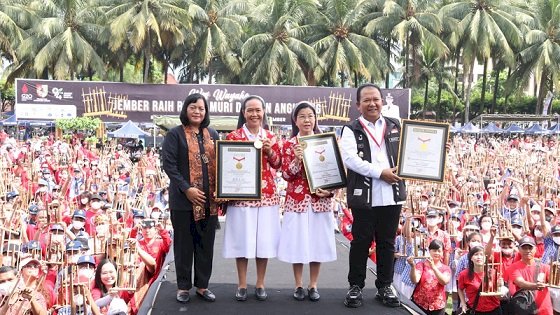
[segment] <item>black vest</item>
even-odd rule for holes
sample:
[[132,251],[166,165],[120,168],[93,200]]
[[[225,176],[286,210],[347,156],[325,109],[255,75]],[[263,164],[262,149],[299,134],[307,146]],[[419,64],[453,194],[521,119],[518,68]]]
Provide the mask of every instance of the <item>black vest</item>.
[[[371,178],[363,176],[347,168],[347,177],[348,181],[347,190],[347,202],[350,209],[362,209],[371,207],[372,197]],[[384,137],[385,145],[390,167],[394,167],[397,162],[399,151],[399,145],[401,129],[400,122],[396,119],[388,117],[384,117],[386,125]],[[369,142],[366,132],[357,118],[349,124],[344,126],[344,128],[349,128],[354,134],[357,146],[358,156],[371,164],[371,154]],[[406,189],[405,182],[402,180],[393,186],[392,184],[394,201],[399,202],[406,200]]]

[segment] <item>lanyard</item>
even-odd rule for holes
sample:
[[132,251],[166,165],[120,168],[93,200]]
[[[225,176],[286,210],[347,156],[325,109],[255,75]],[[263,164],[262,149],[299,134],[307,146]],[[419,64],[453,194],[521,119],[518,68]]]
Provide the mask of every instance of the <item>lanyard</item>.
[[[376,139],[366,126],[365,126],[361,120],[359,120],[359,121],[363,128],[368,134],[379,148],[381,148],[381,140],[379,143]],[[384,125],[383,128],[382,138],[385,133],[386,129],[386,124],[382,124]]]

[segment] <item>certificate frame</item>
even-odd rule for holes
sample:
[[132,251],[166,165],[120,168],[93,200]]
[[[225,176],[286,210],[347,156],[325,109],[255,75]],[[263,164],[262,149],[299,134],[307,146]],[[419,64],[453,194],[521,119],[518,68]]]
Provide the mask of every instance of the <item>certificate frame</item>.
[[262,149],[256,147],[254,141],[245,141],[217,140],[216,145],[216,198],[227,200],[261,200],[262,171]]
[[[346,171],[343,163],[335,133],[322,133],[311,135],[298,137],[298,142],[303,148],[303,162],[306,175],[311,193],[315,193],[318,188],[325,189],[333,189],[347,187]],[[316,152],[316,148],[321,148],[322,153]]]
[[397,175],[402,178],[407,179],[413,179],[436,182],[443,182],[445,178],[446,152],[446,147],[449,137],[450,124],[425,121],[410,120],[404,119],[402,123],[401,139],[399,145],[399,153],[397,163]]

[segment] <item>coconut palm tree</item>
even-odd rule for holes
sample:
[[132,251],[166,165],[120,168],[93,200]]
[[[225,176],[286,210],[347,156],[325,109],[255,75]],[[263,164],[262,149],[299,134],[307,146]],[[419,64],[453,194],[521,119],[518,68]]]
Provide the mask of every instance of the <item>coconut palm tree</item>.
[[[387,60],[385,52],[374,39],[365,35],[363,31],[364,25],[371,13],[373,3],[368,0],[322,0],[320,4],[318,15],[311,26],[314,32],[307,39],[318,53],[324,67],[319,69],[319,76],[325,75],[330,85],[338,81],[339,77],[363,77],[373,81],[383,79],[383,74],[386,70]],[[355,79],[354,85],[358,86],[359,80]],[[341,79],[340,86],[345,83]]]
[[34,17],[34,22],[26,32],[30,35],[17,46],[19,58],[22,64],[19,69],[25,68],[34,70],[37,76],[47,77],[51,76],[57,79],[74,79],[76,74],[87,69],[91,69],[96,72],[103,73],[105,69],[103,61],[96,51],[95,46],[97,36],[101,30],[101,26],[95,23],[98,17],[102,12],[96,6],[90,6],[88,1],[80,0],[37,0],[29,2],[27,7]]
[[513,81],[517,87],[522,86],[526,86],[531,78],[536,77],[538,84],[538,90],[537,105],[534,112],[538,114],[542,112],[543,102],[548,91],[553,92],[560,79],[560,0],[537,0],[529,3],[527,8],[533,14],[534,19],[530,26],[532,29],[527,30],[525,34],[525,46],[519,54],[519,61],[510,78],[510,86]]
[[271,0],[271,2],[256,8],[251,14],[253,23],[252,29],[255,33],[242,45],[242,57],[244,61],[244,81],[259,84],[283,84],[306,85],[313,81],[314,77],[312,73],[320,63],[317,54],[313,48],[304,42],[305,38],[312,30],[311,26],[299,24],[311,14],[316,14],[316,3],[312,0]]
[[[365,29],[367,34],[381,33],[387,37],[398,41],[403,48],[402,52],[404,63],[403,87],[409,87],[413,81],[419,83],[420,76],[420,72],[417,55],[423,44],[429,44],[436,53],[440,56],[445,56],[449,53],[449,49],[439,36],[443,29],[441,21],[437,14],[434,6],[436,2],[425,0],[388,0],[383,2],[383,14],[369,22]],[[408,64],[412,60],[412,67]]]
[[492,57],[501,59],[504,63],[513,65],[515,61],[515,53],[514,49],[522,44],[522,36],[519,28],[515,22],[519,20],[526,20],[528,17],[507,1],[499,0],[463,0],[443,6],[440,10],[440,17],[452,20],[455,28],[454,44],[462,43],[463,77],[466,81],[465,102],[465,121],[470,120],[470,96],[472,88],[472,72],[476,59],[485,63]]
[[152,57],[157,48],[164,48],[168,50],[178,46],[185,42],[191,32],[190,28],[192,19],[189,9],[189,2],[185,0],[111,0],[107,14],[110,20],[109,24],[110,32],[109,47],[114,51],[121,49],[123,45],[128,44],[136,54],[142,54],[144,62],[144,82],[148,82]]
[[30,13],[25,6],[27,1],[5,0],[0,3],[0,66],[2,63],[2,57],[13,62],[17,62],[16,47],[25,38],[26,34],[24,30],[29,27],[32,17]]

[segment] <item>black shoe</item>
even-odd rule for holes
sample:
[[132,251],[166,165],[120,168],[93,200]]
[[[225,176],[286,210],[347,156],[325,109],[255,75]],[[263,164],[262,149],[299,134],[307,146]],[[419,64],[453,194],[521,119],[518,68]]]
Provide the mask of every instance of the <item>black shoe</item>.
[[376,298],[381,301],[384,305],[391,307],[397,307],[401,306],[400,300],[399,299],[395,292],[394,288],[390,285],[378,289],[378,291],[376,295]]
[[320,297],[320,296],[317,289],[315,288],[308,288],[308,296],[310,300],[314,302],[319,301]]
[[190,301],[190,296],[188,291],[178,291],[176,296],[176,300],[181,303],[186,303]]
[[246,301],[248,297],[247,294],[247,288],[238,288],[238,289],[235,296],[237,301]]
[[353,285],[349,290],[347,293],[344,303],[345,306],[353,308],[361,307],[363,303],[362,302],[363,297],[361,288],[357,285]]
[[267,294],[264,288],[255,288],[255,295],[258,301],[263,301],[267,299]]
[[303,301],[305,299],[305,295],[304,290],[302,287],[297,287],[299,288],[296,288],[293,294],[293,296],[296,300],[301,301]]
[[208,302],[214,302],[216,298],[214,294],[208,289],[207,289],[202,292],[204,293],[200,293],[199,291],[196,291],[196,295]]

